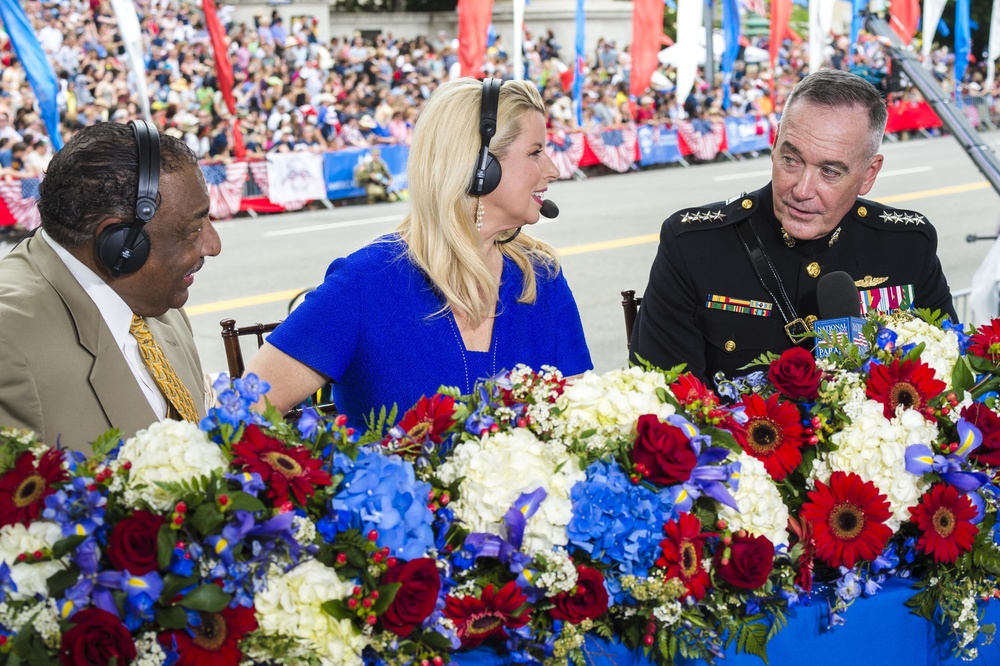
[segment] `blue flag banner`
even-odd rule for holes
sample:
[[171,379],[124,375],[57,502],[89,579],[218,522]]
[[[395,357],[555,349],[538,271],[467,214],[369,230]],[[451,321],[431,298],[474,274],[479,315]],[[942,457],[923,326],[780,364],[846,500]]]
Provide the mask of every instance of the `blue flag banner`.
[[762,152],[770,149],[770,124],[766,117],[743,116],[745,117],[725,117],[725,124],[726,139],[728,152],[733,155],[755,151]]
[[[365,160],[369,153],[368,148],[351,148],[324,153],[324,175],[328,199],[333,200],[366,196],[366,190],[358,186],[354,178],[354,171],[360,160]],[[404,145],[381,145],[381,157],[388,167],[392,177],[392,182],[389,188],[390,192],[408,189],[407,166],[409,147]]]
[[740,47],[739,39],[740,35],[740,18],[738,0],[723,0],[723,15],[722,24],[725,41],[725,48],[722,55],[721,66],[721,71],[723,78],[723,108],[728,109],[730,105],[730,96],[731,88],[730,83],[734,66]]
[[585,61],[585,22],[584,0],[577,0],[575,20],[576,35],[575,42],[575,54],[574,75],[572,87],[572,95],[578,126],[582,126],[582,95],[583,69]]
[[852,51],[850,59],[853,64],[853,46],[857,44],[858,40],[858,35],[863,24],[864,18],[864,14],[867,10],[869,4],[868,0],[852,0],[852,18],[850,38],[850,43],[852,46]]
[[60,150],[63,145],[59,124],[57,97],[59,88],[55,73],[46,56],[23,9],[17,0],[0,0],[0,16],[15,52],[26,72],[27,78],[36,97],[41,117],[47,129],[54,151]]
[[957,0],[956,5],[955,36],[955,85],[954,89],[956,97],[961,97],[961,83],[968,67],[968,62],[971,49],[970,0]]
[[639,165],[645,166],[678,162],[682,160],[678,140],[678,133],[665,124],[658,125],[642,124],[637,127],[637,136],[639,144],[640,156]]

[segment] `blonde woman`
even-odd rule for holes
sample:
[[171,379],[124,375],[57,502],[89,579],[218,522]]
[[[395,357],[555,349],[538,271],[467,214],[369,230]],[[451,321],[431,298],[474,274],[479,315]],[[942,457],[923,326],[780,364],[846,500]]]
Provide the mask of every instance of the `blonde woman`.
[[527,81],[511,81],[499,86],[495,130],[488,149],[500,164],[500,174],[481,196],[469,194],[483,144],[480,134],[484,84],[474,79],[459,79],[441,86],[429,99],[416,125],[408,164],[411,211],[397,231],[330,265],[324,281],[272,334],[246,368],[272,384],[269,400],[285,412],[332,379],[334,403],[359,428],[372,409],[396,404],[403,410],[444,383],[469,393],[478,379],[490,377],[519,363],[557,366],[569,377],[592,367],[577,307],[552,248],[517,230],[538,221],[548,184],[559,175],[545,151],[545,108],[537,89]]

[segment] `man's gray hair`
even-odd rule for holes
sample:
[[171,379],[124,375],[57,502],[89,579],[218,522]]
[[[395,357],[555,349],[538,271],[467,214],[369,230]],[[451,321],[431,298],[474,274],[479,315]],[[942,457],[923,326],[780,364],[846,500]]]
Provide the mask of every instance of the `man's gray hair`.
[[836,69],[820,69],[806,76],[795,86],[784,107],[785,114],[798,102],[806,102],[835,109],[857,106],[864,108],[868,112],[869,140],[868,151],[869,157],[874,157],[880,148],[888,116],[886,104],[879,92],[871,83],[859,76]]

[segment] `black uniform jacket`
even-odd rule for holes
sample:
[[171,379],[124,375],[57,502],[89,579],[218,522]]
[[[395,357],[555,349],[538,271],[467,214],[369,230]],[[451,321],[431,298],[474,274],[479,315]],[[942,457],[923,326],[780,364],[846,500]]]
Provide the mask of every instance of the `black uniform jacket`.
[[[792,346],[776,304],[760,282],[740,240],[736,224],[749,219],[788,296],[799,317],[819,316],[816,289],[820,277],[835,270],[849,273],[860,290],[912,285],[914,307],[939,309],[956,318],[948,286],[937,255],[937,235],[932,225],[920,214],[892,208],[859,198],[840,224],[839,231],[814,241],[798,241],[790,248],[782,240],[781,227],[773,212],[772,185],[727,201],[679,211],[663,222],[659,246],[631,339],[631,361],[642,358],[663,369],[685,362],[689,370],[703,379],[711,379],[719,370],[729,377],[749,373],[741,368],[767,350],[779,353]],[[810,338],[801,344],[810,350],[815,341]]]

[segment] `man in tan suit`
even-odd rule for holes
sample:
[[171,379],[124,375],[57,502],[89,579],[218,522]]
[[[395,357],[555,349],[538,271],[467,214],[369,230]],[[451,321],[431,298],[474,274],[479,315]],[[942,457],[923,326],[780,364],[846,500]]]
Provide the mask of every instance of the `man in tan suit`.
[[[110,122],[84,128],[54,157],[40,186],[39,208],[43,227],[0,260],[0,425],[34,430],[45,443],[87,451],[89,442],[113,427],[126,437],[164,417],[196,419],[204,415],[206,395],[202,370],[188,319],[180,309],[188,299],[188,290],[206,257],[218,255],[222,244],[208,216],[209,196],[197,159],[184,143],[149,126],[144,141],[159,145],[157,152],[141,149],[140,129]],[[99,240],[129,238],[133,227],[148,235],[148,258],[120,265],[99,256]],[[145,192],[155,203],[143,221],[136,198]],[[159,167],[150,190],[148,172]],[[148,165],[140,178],[139,162],[145,159]]]

